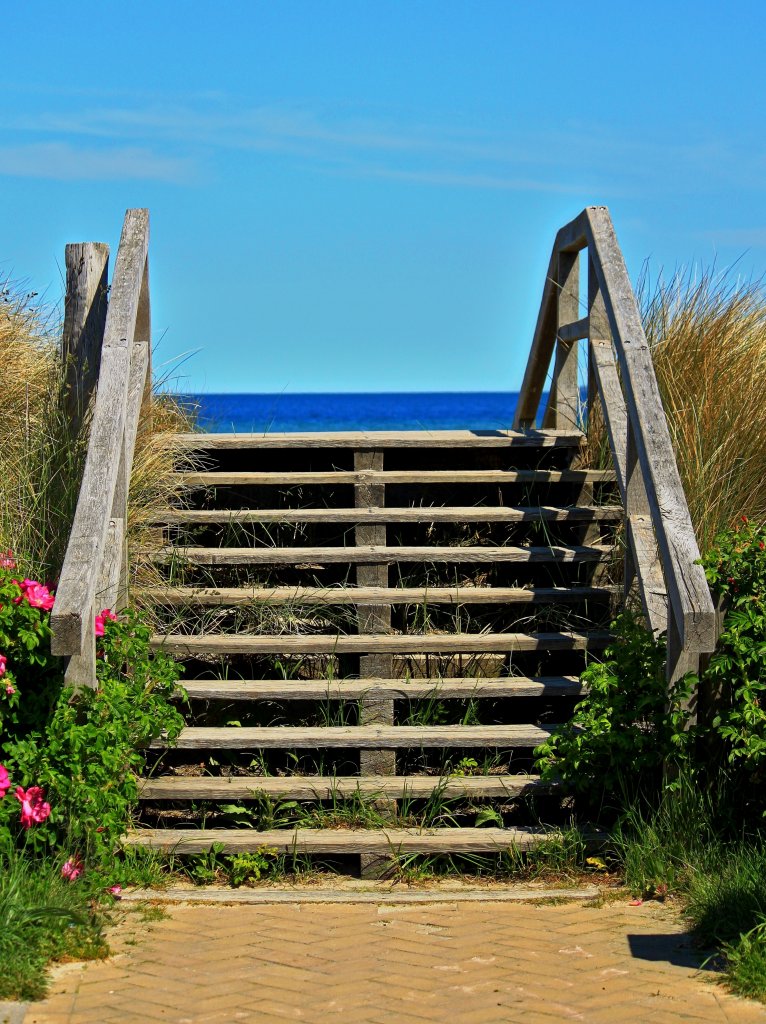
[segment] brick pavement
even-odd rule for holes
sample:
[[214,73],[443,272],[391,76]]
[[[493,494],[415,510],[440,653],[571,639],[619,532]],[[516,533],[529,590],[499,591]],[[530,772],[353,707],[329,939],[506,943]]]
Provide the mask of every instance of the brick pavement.
[[541,905],[444,902],[433,905],[308,904],[292,905],[175,905],[164,920],[148,923],[131,913],[116,931],[114,956],[105,962],[59,968],[48,1001],[30,1006],[24,1024],[217,1024],[285,1022],[372,1024],[419,1024],[448,1021],[452,1024],[551,1024],[562,1021],[664,1024],[671,1022],[764,1022],[766,1008],[730,996],[705,973],[695,969],[695,958],[676,913],[655,903],[632,908],[625,903]]

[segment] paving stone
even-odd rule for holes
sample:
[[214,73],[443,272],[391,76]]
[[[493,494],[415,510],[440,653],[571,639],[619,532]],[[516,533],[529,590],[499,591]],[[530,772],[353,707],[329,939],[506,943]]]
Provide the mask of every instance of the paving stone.
[[460,1024],[553,1024],[568,1020],[594,1024],[683,1024],[747,1024],[766,1021],[764,1006],[735,998],[710,982],[715,976],[699,970],[679,917],[669,908],[649,904],[642,907],[495,903],[447,903],[443,904],[377,907],[373,904],[173,905],[165,919],[139,931],[130,915],[114,934],[115,957],[82,968],[64,967],[56,978],[49,999],[29,1007],[24,1024],[264,1024],[287,1021],[315,1024],[339,1020],[353,1024],[426,1024],[448,1020]]

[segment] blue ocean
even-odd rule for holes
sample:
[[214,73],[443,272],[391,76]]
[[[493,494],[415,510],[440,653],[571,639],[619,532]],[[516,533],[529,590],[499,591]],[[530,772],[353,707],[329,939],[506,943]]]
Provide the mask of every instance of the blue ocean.
[[402,393],[223,394],[190,394],[179,396],[183,402],[196,410],[199,427],[210,432],[248,432],[259,433],[307,431],[380,430],[511,429],[518,398],[518,392],[408,392]]

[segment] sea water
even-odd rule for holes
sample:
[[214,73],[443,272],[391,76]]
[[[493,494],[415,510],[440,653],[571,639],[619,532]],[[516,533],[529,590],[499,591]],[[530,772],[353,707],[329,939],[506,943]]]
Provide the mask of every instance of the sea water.
[[199,426],[209,432],[270,432],[366,430],[438,430],[461,429],[486,430],[511,428],[518,398],[518,392],[409,392],[405,393],[222,394],[189,394],[180,396],[181,400],[196,411]]

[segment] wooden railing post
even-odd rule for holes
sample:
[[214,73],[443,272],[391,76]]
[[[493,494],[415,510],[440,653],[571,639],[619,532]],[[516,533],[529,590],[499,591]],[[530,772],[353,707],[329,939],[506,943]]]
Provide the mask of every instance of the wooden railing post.
[[577,340],[565,340],[558,334],[559,328],[577,321],[579,317],[579,252],[562,252],[558,254],[557,279],[557,331],[554,368],[548,404],[543,423],[544,428],[569,429],[578,427],[579,400],[578,361],[579,346]]
[[79,429],[91,398],[98,377],[107,311],[109,246],[102,243],[78,243],[65,245],[66,287],[64,319],[61,350],[64,372],[68,415],[75,429]]
[[70,657],[67,681],[76,686],[96,686],[94,626],[94,613],[105,607],[115,607],[124,597],[127,583],[125,542],[128,490],[137,427],[146,383],[149,355],[149,311],[147,257],[149,237],[148,210],[127,210],[112,284],[98,376],[98,384],[86,461],[75,515],[51,617],[52,653]]

